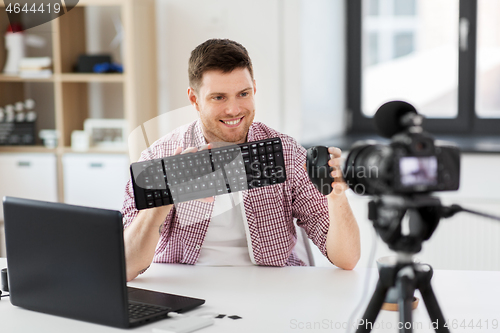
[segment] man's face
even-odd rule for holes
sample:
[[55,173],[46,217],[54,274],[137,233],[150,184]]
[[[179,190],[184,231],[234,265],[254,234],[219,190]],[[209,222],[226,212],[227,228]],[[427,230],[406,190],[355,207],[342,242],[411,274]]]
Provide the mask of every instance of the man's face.
[[246,142],[247,133],[250,126],[253,121],[255,113],[255,107],[254,96],[256,92],[255,82],[251,77],[247,68],[237,68],[228,74],[217,70],[208,71],[203,74],[201,85],[197,93],[192,88],[188,88],[188,94],[191,104],[196,108],[199,113],[205,138],[209,142],[222,142],[241,143]]

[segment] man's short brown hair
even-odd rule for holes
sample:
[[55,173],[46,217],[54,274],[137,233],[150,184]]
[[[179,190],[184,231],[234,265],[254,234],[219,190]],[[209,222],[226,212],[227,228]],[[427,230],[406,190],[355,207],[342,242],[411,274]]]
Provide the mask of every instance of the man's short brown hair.
[[206,71],[213,70],[219,70],[226,74],[237,68],[247,68],[253,80],[253,69],[251,60],[246,49],[240,44],[228,39],[210,39],[196,47],[191,53],[189,61],[188,70],[190,87],[198,91],[201,85],[203,75]]

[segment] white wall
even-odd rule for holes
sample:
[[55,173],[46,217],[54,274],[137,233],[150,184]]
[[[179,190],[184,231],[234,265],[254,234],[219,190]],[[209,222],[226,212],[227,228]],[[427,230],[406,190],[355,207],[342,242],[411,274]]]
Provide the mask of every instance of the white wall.
[[323,0],[301,1],[302,24],[301,29],[301,53],[302,57],[301,64],[302,86],[302,128],[301,137],[304,142],[309,142],[334,135],[342,134],[345,126],[345,60],[345,24],[346,24],[344,3],[340,1]]
[[[256,102],[257,109],[256,120],[261,121],[278,130],[291,135],[300,140],[324,137],[341,133],[343,128],[344,92],[344,57],[344,8],[342,0],[258,0],[251,1],[234,0],[157,0],[158,44],[159,113],[163,114],[188,105],[186,90],[188,85],[187,64],[191,50],[204,41],[211,38],[228,38],[239,42],[246,47],[253,61],[257,89]],[[184,112],[173,119],[171,124],[163,124],[162,132],[166,132],[194,118],[197,114]]]

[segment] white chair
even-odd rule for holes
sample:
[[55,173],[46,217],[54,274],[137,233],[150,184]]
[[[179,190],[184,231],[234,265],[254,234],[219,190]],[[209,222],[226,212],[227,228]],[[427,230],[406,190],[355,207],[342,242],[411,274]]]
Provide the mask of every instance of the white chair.
[[295,225],[297,236],[297,242],[295,246],[295,250],[298,256],[306,265],[311,266],[315,266],[314,257],[311,248],[309,239],[304,229]]

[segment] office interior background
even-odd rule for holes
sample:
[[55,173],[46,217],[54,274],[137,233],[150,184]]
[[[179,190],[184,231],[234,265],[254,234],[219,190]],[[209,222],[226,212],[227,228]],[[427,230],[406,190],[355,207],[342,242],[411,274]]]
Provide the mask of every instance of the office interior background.
[[[351,134],[377,137],[362,125],[386,101],[401,99],[412,103],[432,124],[432,133],[458,139],[459,145],[468,146],[462,154],[461,186],[458,192],[436,193],[445,204],[457,203],[469,208],[500,215],[500,176],[500,127],[496,125],[500,114],[500,3],[496,0],[252,0],[163,0],[149,1],[154,7],[137,14],[147,18],[154,28],[140,38],[148,41],[155,55],[128,52],[138,40],[125,35],[133,29],[141,29],[140,22],[117,1],[90,1],[79,1],[83,8],[79,15],[84,33],[67,36],[68,40],[80,40],[87,54],[110,53],[114,61],[124,64],[132,55],[138,68],[153,58],[154,83],[144,86],[124,69],[126,77],[111,76],[107,79],[77,79],[68,75],[63,63],[62,75],[46,80],[16,80],[0,74],[1,96],[13,85],[20,86],[24,97],[35,99],[38,110],[37,130],[58,128],[57,108],[66,113],[65,94],[74,99],[79,99],[78,90],[83,86],[86,91],[81,102],[89,119],[112,119],[127,118],[128,90],[154,89],[153,99],[134,106],[134,113],[150,115],[145,123],[157,137],[196,118],[196,112],[189,105],[187,97],[187,61],[193,48],[208,38],[230,38],[246,46],[253,61],[257,87],[255,119],[295,138],[305,146],[331,144]],[[60,133],[65,144],[54,149],[44,148],[39,138],[36,147],[15,148],[0,145],[0,196],[9,195],[120,210],[130,162],[138,160],[137,150],[122,148],[91,149],[84,153],[71,149],[70,133]],[[416,257],[437,269],[500,270],[500,223],[463,213],[441,222],[436,232]],[[368,259],[373,239],[373,227],[367,216],[368,198],[349,193],[349,199],[361,229],[362,255],[359,266],[372,266]],[[54,23],[46,23],[25,32],[45,39],[44,45],[38,48],[28,47],[26,55],[56,57],[54,45]],[[313,247],[317,266],[331,266],[329,262]],[[376,257],[393,254],[379,239]],[[1,223],[0,256],[6,256]],[[471,148],[468,143],[478,137],[484,138]],[[6,27],[6,19],[2,17],[0,29]],[[361,28],[359,36],[353,33],[357,27]],[[347,155],[350,147],[341,147]],[[348,15],[357,9],[359,15]]]

